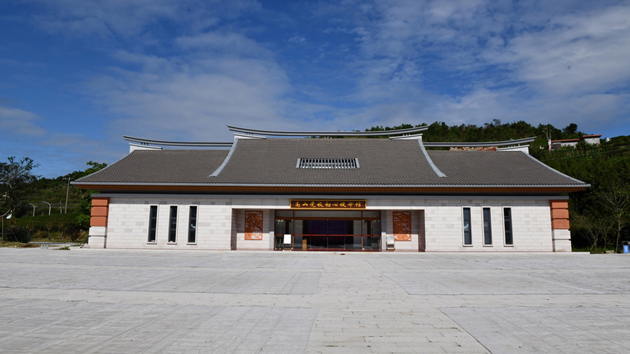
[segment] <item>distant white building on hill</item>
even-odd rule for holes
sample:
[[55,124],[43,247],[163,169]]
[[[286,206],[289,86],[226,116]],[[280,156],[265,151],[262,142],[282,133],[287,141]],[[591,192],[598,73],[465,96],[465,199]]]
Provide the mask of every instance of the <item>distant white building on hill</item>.
[[597,135],[584,135],[580,138],[571,139],[551,140],[550,143],[550,149],[555,150],[568,146],[575,147],[579,141],[583,141],[588,144],[593,145],[599,145],[600,143],[601,134]]

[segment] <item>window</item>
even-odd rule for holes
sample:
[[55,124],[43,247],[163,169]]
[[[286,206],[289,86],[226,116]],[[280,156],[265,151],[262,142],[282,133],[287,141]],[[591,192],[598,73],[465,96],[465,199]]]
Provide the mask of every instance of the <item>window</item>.
[[463,211],[463,221],[464,241],[464,245],[472,245],[471,224],[471,213],[470,208],[464,208]]
[[189,215],[189,224],[188,222],[189,227],[188,232],[188,243],[195,243],[196,241],[196,233],[197,211],[197,206],[190,206]]
[[148,242],[153,243],[157,242],[156,241],[156,236],[157,214],[157,206],[150,206],[149,225]]
[[177,206],[171,206],[170,209],[169,224],[168,243],[174,243],[176,242],[176,238],[177,216]]
[[511,212],[511,208],[505,208],[503,209],[504,213],[504,219],[505,241],[505,245],[513,245],[512,221]]
[[484,245],[492,245],[492,236],[491,221],[491,217],[490,208],[483,208],[483,214],[484,236]]

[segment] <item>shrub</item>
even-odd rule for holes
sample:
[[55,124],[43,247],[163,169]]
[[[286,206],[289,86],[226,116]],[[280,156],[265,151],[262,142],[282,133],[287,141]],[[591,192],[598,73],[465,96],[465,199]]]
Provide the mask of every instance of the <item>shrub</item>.
[[88,215],[81,214],[76,217],[76,223],[80,229],[86,230],[89,229],[90,225],[90,221],[91,217]]
[[70,237],[70,238],[72,242],[76,242],[80,236],[81,234],[81,230],[77,224],[73,223],[74,224],[69,224],[65,226],[66,231]]
[[12,225],[7,228],[5,235],[5,239],[10,242],[15,242],[26,243],[30,242],[31,238],[31,231],[28,227]]

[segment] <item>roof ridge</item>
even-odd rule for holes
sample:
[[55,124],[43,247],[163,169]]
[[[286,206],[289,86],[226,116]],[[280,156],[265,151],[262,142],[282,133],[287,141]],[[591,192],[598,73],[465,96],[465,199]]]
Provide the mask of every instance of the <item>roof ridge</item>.
[[418,140],[418,144],[421,150],[427,161],[431,167],[438,177],[443,178],[447,177],[434,163],[428,154],[428,153],[425,148],[422,141],[422,140],[421,136]]
[[[239,138],[235,136],[233,145],[232,146],[228,154],[225,158],[222,164],[212,173],[207,177],[217,177],[228,163],[237,147],[238,143],[240,140]],[[248,140],[250,139],[245,139]]]

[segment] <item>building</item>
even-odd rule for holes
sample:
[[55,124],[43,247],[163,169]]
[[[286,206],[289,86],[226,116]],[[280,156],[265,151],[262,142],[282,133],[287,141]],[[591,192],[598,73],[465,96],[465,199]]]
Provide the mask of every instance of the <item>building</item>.
[[573,139],[550,140],[550,149],[555,150],[565,147],[569,146],[575,148],[579,141],[583,141],[588,144],[593,145],[599,145],[602,134],[599,135],[583,135],[582,137]]
[[[73,182],[77,187],[100,191],[93,195],[89,248],[258,250],[430,251],[501,252],[524,251],[571,251],[567,193],[582,190],[589,185],[551,169],[517,147],[534,139],[488,143],[422,143],[421,128],[383,132],[277,132],[228,127],[236,133],[232,143],[180,143],[131,138],[131,153],[99,172]],[[511,146],[503,151],[451,151],[426,149],[450,146]],[[271,136],[331,136],[344,135],[345,139],[317,138],[275,138]],[[154,145],[189,145],[205,149],[163,149]],[[389,138],[373,139],[368,136],[390,134]]]

